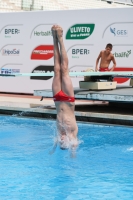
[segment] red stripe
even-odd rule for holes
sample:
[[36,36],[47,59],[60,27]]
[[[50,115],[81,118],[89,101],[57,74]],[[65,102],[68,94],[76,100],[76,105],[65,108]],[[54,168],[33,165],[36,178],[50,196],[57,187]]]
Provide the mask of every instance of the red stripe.
[[[133,71],[133,67],[128,68],[130,67],[117,67],[113,70],[116,71],[122,71],[120,72],[127,71]],[[117,83],[121,84],[129,80],[129,78],[115,78],[112,80],[117,81]]]

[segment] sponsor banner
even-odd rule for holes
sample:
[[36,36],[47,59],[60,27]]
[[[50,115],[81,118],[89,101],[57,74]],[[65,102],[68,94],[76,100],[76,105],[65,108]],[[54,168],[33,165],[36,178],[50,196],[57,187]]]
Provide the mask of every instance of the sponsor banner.
[[128,51],[123,52],[125,51],[121,52],[123,51],[119,52],[115,52],[114,54],[115,58],[128,58],[131,54],[131,50],[126,50]]
[[6,68],[2,68],[1,70],[1,74],[11,74],[20,73],[20,69],[12,69]]
[[[1,64],[0,68],[11,69],[20,69],[21,73],[28,73],[32,72],[34,68],[41,66],[46,67],[53,66],[53,59],[54,53],[53,40],[51,34],[51,30],[52,24],[58,24],[63,28],[64,34],[64,44],[67,51],[69,62],[69,71],[83,71],[89,68],[95,69],[96,61],[100,51],[104,49],[107,43],[113,43],[113,48],[112,53],[114,54],[117,64],[117,68],[127,69],[133,67],[133,44],[132,40],[133,32],[133,10],[128,8],[118,9],[114,9],[112,15],[112,9],[95,9],[77,10],[74,12],[71,10],[60,12],[56,11],[38,12],[27,12],[26,14],[22,12],[8,13],[1,14],[0,42],[1,46],[0,51],[0,56]],[[41,78],[33,80],[28,77],[20,77],[11,79],[3,78],[0,87],[0,91],[29,93],[33,93],[34,90],[41,89],[51,89],[52,82],[52,78],[45,80],[46,84],[41,84],[44,82]],[[83,77],[71,77],[72,81],[74,87],[79,87],[79,80],[83,80]],[[36,69],[35,72],[40,71],[45,69]],[[121,84],[126,86],[128,81]],[[17,44],[24,44],[21,46],[15,44]],[[18,54],[14,53],[18,50]],[[112,68],[112,61],[110,66]],[[9,69],[8,73],[10,73]]]
[[[132,56],[133,58],[133,45],[127,46],[129,45],[120,44],[122,45],[113,45],[113,47],[112,54],[114,55],[116,62],[116,67],[114,71],[133,71]],[[128,80],[129,82],[129,78],[114,78],[115,82],[116,80],[118,84],[122,84],[127,82]],[[110,67],[114,66],[113,65],[113,64],[111,61]]]
[[66,34],[66,39],[69,40],[80,40],[88,38],[92,34],[94,30],[95,24],[76,24],[72,26],[68,29],[68,30]]
[[78,48],[73,48],[71,54],[72,52],[72,58],[79,58],[81,56],[85,55],[85,56],[90,54],[90,50],[87,48],[80,48],[76,49]]
[[9,44],[11,45],[5,45],[5,46],[1,48],[1,56],[3,57],[7,57],[5,58],[10,57],[15,57],[13,56],[18,57],[19,57],[23,55],[22,52],[22,47],[23,45],[22,44],[18,45],[19,44],[13,44],[15,45]]
[[20,24],[16,25],[18,24],[14,25],[16,24],[12,25],[8,25],[4,26],[0,31],[2,37],[3,35],[3,38],[20,38],[20,37],[22,34],[22,26],[24,25]]
[[110,27],[110,31],[112,35],[113,34],[114,37],[127,37],[128,35],[128,30],[126,29],[120,29],[113,26],[114,27]]
[[109,36],[111,41],[112,40],[118,42],[118,40],[122,41],[123,43],[124,41],[128,44],[127,42],[129,37],[131,40],[133,33],[133,22],[118,22],[120,23],[115,23],[111,24],[104,30],[103,34],[103,38],[108,38]]
[[124,66],[122,67],[129,66],[127,67],[133,66],[132,61],[133,63],[133,45],[130,46],[126,45],[113,45],[113,49],[112,52],[115,58],[117,65],[118,66],[122,66],[120,67]]
[[52,45],[42,45],[38,46],[32,51],[31,58],[33,60],[47,60],[52,58],[54,54],[54,46]]
[[47,39],[51,40],[52,43],[53,41],[51,28],[52,26],[52,24],[48,25],[44,24],[40,24],[40,25],[35,26],[32,31],[30,37],[32,39],[36,40],[40,39],[43,40],[41,39],[45,40],[43,39],[49,40]]
[[[32,72],[33,73],[42,73],[53,72],[54,70],[54,66],[49,66],[45,65],[47,66],[43,65],[39,65],[41,66],[37,66]],[[36,76],[32,77],[31,75],[30,79],[37,80],[47,80],[52,78],[52,76]]]
[[[125,71],[133,71],[133,67],[121,67],[117,66],[114,71],[124,72]],[[124,84],[131,79],[127,78],[114,78],[114,81],[117,81],[118,84],[123,84],[124,82]]]
[[[73,66],[77,65],[80,66],[78,65],[85,66],[93,66],[93,62],[94,62],[92,58],[94,55],[94,46],[89,44],[77,44],[72,46],[67,50],[67,54],[69,59],[69,66]],[[83,66],[82,69],[83,70],[85,70]],[[94,58],[96,59],[95,56]]]
[[2,56],[19,56],[20,54],[20,49],[18,49],[14,48],[14,49],[5,48],[1,50],[3,51],[1,52]]

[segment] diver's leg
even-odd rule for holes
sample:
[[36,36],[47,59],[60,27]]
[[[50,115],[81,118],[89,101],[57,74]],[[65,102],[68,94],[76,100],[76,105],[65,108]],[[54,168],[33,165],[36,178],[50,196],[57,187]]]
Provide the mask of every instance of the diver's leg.
[[73,98],[74,94],[74,93],[71,79],[69,75],[68,63],[68,59],[64,44],[63,39],[63,29],[61,27],[57,26],[56,31],[57,29],[57,36],[60,48],[61,62],[61,87],[62,91],[68,95],[68,96],[72,96]]
[[52,86],[53,96],[57,94],[61,89],[61,60],[59,50],[57,37],[56,32],[56,26],[55,24],[52,28],[53,41],[54,45],[54,76]]

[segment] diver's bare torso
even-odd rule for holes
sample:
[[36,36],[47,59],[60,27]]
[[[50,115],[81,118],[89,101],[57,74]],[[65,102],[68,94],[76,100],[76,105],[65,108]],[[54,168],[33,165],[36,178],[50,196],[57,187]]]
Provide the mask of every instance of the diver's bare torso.
[[77,136],[78,128],[76,122],[75,116],[74,113],[75,103],[73,102],[55,102],[57,113],[57,126],[59,134],[62,135],[67,134],[67,135],[71,141],[71,138],[75,138],[76,140]]
[[105,51],[101,51],[101,57],[100,68],[108,68],[113,56],[111,53],[107,54],[106,53]]

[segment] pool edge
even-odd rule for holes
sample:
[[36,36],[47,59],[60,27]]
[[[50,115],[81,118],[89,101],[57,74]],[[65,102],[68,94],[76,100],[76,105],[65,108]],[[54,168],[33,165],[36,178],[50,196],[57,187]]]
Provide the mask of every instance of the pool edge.
[[[75,111],[76,120],[80,122],[84,122],[95,123],[103,124],[118,125],[133,126],[133,116],[131,115],[112,114],[108,113],[85,112],[81,111]],[[56,119],[56,110],[54,109],[49,109],[35,108],[30,108],[12,107],[0,106],[0,114],[9,115],[15,115],[27,117],[43,118]]]

